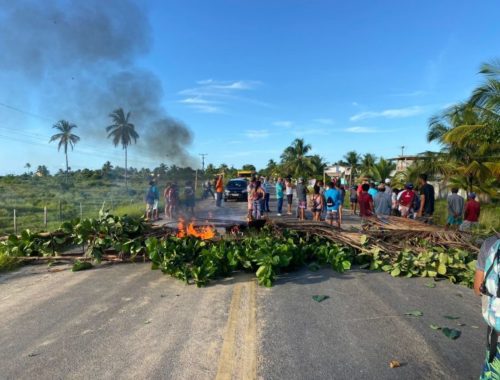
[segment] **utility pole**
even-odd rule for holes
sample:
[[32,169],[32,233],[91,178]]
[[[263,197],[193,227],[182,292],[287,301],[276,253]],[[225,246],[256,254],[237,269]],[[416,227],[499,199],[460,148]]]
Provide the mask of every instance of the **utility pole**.
[[403,158],[404,154],[404,150],[405,146],[401,146],[401,155]]
[[205,161],[205,157],[209,154],[205,154],[205,153],[203,154],[199,154],[202,158],[202,171],[204,172]]

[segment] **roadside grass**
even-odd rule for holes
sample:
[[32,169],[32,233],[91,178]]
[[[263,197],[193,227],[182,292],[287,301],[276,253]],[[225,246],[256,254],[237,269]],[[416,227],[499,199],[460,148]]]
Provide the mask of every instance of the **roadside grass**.
[[[479,225],[480,229],[485,230],[490,230],[495,229],[496,231],[500,231],[500,204],[495,202],[488,204],[481,204],[481,211],[479,221]],[[447,217],[447,203],[446,199],[440,199],[435,202],[434,222],[438,225],[442,226],[446,225]]]
[[0,273],[10,271],[18,267],[19,266],[19,262],[17,258],[3,253],[0,253]]

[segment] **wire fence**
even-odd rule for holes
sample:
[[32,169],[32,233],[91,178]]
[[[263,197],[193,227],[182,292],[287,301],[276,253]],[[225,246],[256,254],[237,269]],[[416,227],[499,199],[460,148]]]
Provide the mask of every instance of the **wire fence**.
[[0,235],[5,235],[19,232],[25,229],[40,231],[52,230],[60,226],[62,222],[85,218],[96,217],[101,209],[109,210],[113,213],[122,214],[140,214],[144,208],[144,204],[140,199],[134,198],[105,198],[101,199],[76,201],[69,201],[62,199],[53,199],[49,204],[34,206],[19,202],[7,204],[3,202],[0,203]]

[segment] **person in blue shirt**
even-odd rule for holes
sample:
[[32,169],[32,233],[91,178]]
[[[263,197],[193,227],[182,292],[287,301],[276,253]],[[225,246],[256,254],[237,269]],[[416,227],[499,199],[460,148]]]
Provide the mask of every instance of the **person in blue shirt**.
[[158,218],[158,210],[159,192],[157,187],[155,181],[150,181],[149,185],[150,185],[145,197],[146,205],[146,219],[157,220]]
[[283,201],[284,193],[284,183],[282,178],[280,177],[277,182],[276,185],[277,208],[277,216],[281,216],[282,212]]
[[338,228],[340,229],[341,222],[339,216],[339,208],[341,204],[341,194],[339,190],[338,190],[333,182],[328,183],[328,189],[324,193],[324,197],[327,211],[326,218],[327,222],[331,225],[333,225],[333,221],[335,220]]
[[377,192],[376,184],[373,182],[371,182],[370,185],[370,187],[368,191],[368,195],[369,193],[373,199],[374,198],[378,191]]

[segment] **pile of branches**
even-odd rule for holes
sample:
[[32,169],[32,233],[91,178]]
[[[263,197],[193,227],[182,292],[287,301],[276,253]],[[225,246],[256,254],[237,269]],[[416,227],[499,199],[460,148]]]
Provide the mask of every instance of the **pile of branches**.
[[377,249],[386,253],[396,255],[405,249],[418,253],[426,250],[430,247],[440,247],[444,249],[458,249],[478,254],[479,248],[473,241],[471,234],[455,231],[413,220],[390,216],[382,218],[373,217],[366,218],[361,230],[340,230],[323,222],[318,222],[287,220],[274,220],[269,223],[277,234],[284,230],[292,230],[310,235],[315,235],[339,244],[349,246],[361,252],[373,251]]

